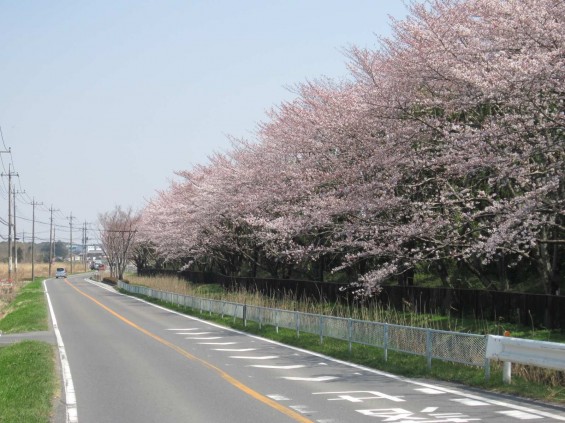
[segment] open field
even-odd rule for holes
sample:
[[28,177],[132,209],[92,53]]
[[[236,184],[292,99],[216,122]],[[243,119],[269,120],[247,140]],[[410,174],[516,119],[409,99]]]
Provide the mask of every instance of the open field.
[[[18,263],[17,269],[13,266],[11,279],[14,281],[22,281],[31,280],[32,272],[32,267],[31,263],[24,262],[26,263]],[[49,263],[35,263],[34,268],[35,276],[47,277],[49,274]],[[56,267],[65,267],[70,274],[70,262],[54,262],[51,266],[51,276],[54,276]],[[9,278],[8,263],[0,263],[0,279],[4,280]],[[73,272],[83,272],[85,268],[84,263],[80,262],[73,262]]]
[[[17,270],[14,264],[12,271],[11,278],[9,278],[9,271],[7,263],[0,263],[0,319],[2,315],[1,312],[5,305],[13,300],[23,285],[32,279],[32,264],[27,263],[18,263]],[[49,276],[49,263],[35,263],[34,268],[34,272],[35,276],[45,278]],[[70,275],[70,263],[66,262],[54,262],[51,266],[51,276],[54,276],[57,267],[65,267]],[[73,264],[73,273],[79,273],[85,271],[84,263],[77,262]]]

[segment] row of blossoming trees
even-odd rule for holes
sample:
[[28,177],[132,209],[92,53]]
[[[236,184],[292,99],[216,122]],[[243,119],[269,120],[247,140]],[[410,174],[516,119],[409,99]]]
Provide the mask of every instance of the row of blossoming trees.
[[209,162],[178,173],[179,178],[150,202],[142,213],[141,238],[163,260],[228,274],[256,275],[258,271],[280,277],[339,275],[345,280],[361,282],[369,292],[391,277],[409,284],[420,270],[437,275],[446,286],[455,286],[462,274],[471,275],[487,287],[506,290],[515,274],[535,274],[544,284],[545,293],[554,293],[563,282],[565,217],[564,136],[565,48],[565,2],[561,0],[438,0],[411,5],[408,19],[393,22],[393,37],[379,40],[379,49],[348,48],[349,78],[340,82],[324,79],[297,85],[295,99],[277,106],[259,127],[254,140],[233,140],[230,151],[210,157]]

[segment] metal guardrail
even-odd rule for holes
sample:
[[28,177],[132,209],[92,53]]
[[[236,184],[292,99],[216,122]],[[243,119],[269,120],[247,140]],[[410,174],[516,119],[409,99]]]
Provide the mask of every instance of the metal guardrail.
[[565,370],[565,344],[551,342],[530,340],[499,336],[489,335],[487,339],[487,346],[485,355],[488,360],[494,359],[499,360],[504,362],[503,373],[503,380],[506,384],[511,382],[511,363],[516,363],[535,366],[557,370]]
[[261,325],[271,325],[277,329],[282,328],[295,330],[299,336],[301,332],[319,335],[321,343],[325,337],[348,341],[350,350],[353,343],[377,347],[383,349],[385,361],[388,357],[388,351],[397,351],[426,357],[428,369],[432,367],[432,359],[483,367],[487,376],[490,372],[490,362],[486,358],[486,350],[487,336],[443,331],[344,318],[262,307],[230,302],[183,295],[130,284],[119,281],[117,287],[131,293],[143,295],[173,304],[211,313],[243,320],[245,324],[250,320]]

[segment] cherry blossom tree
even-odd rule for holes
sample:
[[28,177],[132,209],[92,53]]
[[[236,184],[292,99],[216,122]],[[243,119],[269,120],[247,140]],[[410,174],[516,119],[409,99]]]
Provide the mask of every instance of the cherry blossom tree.
[[[329,269],[358,280],[367,292],[378,291],[379,285],[391,276],[410,284],[416,267],[424,265],[436,270],[446,285],[451,285],[448,266],[461,266],[474,274],[488,287],[508,289],[507,271],[511,266],[536,265],[548,293],[557,292],[562,279],[565,204],[564,153],[565,8],[560,0],[433,0],[423,3],[413,2],[407,20],[393,22],[393,37],[381,39],[379,50],[349,48],[350,79],[339,83],[324,78],[296,85],[296,98],[273,109],[253,140],[233,140],[231,151],[211,156],[208,163],[177,174],[180,179],[150,202],[142,214],[143,239],[151,242],[164,259],[196,263],[234,275],[246,268],[255,276],[258,267],[274,275],[289,276],[297,269],[316,269],[320,280]],[[495,265],[500,283],[495,285],[486,270]]]
[[139,218],[139,214],[135,212],[131,209],[123,210],[117,205],[114,210],[99,215],[100,235],[100,239],[103,251],[107,258],[110,266],[111,275],[119,279],[123,279],[123,274],[130,258],[130,249],[134,242],[136,235]]

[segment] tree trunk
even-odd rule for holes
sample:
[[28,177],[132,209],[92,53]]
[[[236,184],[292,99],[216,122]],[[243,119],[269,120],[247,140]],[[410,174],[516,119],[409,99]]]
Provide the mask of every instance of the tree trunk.
[[509,290],[509,282],[507,274],[507,270],[505,256],[505,255],[501,253],[496,263],[499,280],[499,285],[501,291],[505,292]]
[[440,260],[436,262],[436,266],[435,266],[439,276],[442,282],[442,286],[451,288],[452,287],[452,283],[451,278],[448,271],[447,263],[443,260]]

